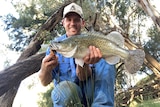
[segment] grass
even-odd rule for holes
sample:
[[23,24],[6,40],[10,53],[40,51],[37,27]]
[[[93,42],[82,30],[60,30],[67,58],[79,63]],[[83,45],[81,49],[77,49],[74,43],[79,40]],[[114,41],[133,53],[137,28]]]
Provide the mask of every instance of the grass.
[[135,107],[160,107],[160,99],[156,100],[151,100],[145,101],[141,103],[140,103]]

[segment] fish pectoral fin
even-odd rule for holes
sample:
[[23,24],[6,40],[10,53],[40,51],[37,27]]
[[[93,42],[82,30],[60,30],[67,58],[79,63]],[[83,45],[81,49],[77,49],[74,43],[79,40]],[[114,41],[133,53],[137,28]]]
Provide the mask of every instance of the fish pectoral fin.
[[62,52],[60,53],[64,55],[62,56],[69,57],[73,57],[75,54],[77,50],[77,45],[73,50],[66,52]]
[[107,62],[112,65],[113,65],[119,62],[120,60],[121,59],[117,56],[110,56],[105,58],[106,62]]
[[83,59],[79,59],[75,58],[75,63],[81,66],[82,68],[84,65],[84,63]]

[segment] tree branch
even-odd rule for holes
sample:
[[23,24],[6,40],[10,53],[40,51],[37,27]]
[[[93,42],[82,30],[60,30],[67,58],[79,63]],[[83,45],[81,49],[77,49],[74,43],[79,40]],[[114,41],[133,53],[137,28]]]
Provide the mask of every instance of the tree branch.
[[45,55],[45,53],[39,53],[41,54],[37,54],[30,57],[22,61],[20,61],[4,70],[0,72],[0,91],[1,89],[0,93],[0,97],[2,95],[10,89],[20,83],[21,81],[22,80],[34,73],[39,71],[41,64],[41,62],[43,58]]

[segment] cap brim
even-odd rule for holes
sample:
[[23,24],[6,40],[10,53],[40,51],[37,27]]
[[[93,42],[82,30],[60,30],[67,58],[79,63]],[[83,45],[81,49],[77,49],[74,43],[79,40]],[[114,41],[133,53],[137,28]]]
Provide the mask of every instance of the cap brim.
[[69,13],[74,13],[78,15],[82,18],[82,16],[78,13],[74,11],[72,11],[65,13],[63,16],[64,19]]

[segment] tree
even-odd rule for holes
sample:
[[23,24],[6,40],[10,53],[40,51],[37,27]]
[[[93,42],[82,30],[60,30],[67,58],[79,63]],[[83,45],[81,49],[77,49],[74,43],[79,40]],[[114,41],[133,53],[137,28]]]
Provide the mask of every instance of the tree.
[[[22,80],[33,73],[38,71],[34,70],[34,66],[30,68],[30,73],[26,72],[22,73],[20,68],[24,68],[27,64],[25,61],[31,60],[29,61],[34,62],[35,59],[39,54],[36,54],[42,46],[40,45],[45,42],[47,36],[51,39],[50,34],[59,32],[63,32],[58,24],[62,18],[62,11],[65,5],[69,4],[69,0],[64,3],[61,3],[53,7],[55,11],[53,12],[47,7],[49,7],[44,0],[37,0],[36,2],[33,0],[28,8],[25,3],[23,6],[18,6],[16,5],[19,10],[20,16],[19,20],[13,17],[9,17],[10,21],[6,21],[7,25],[6,30],[11,30],[11,37],[15,39],[15,37],[19,38],[18,44],[23,40],[27,40],[29,44],[25,49],[19,47],[28,45],[26,44],[20,45],[17,47],[15,47],[19,45],[12,45],[14,49],[19,50],[23,50],[23,51],[16,64],[10,67],[9,66],[10,70],[6,68],[1,74],[0,72],[1,77],[5,77],[0,81],[8,79],[5,75],[13,74],[12,72],[16,72],[15,75],[20,79],[17,81],[14,80],[17,78],[13,78],[8,82],[4,82],[8,85],[10,81],[10,88],[6,88],[6,86],[4,83],[0,84],[0,90],[4,90],[0,93],[1,97],[1,106],[6,107],[11,107],[14,97],[16,93],[21,80]],[[106,34],[114,30],[119,31],[125,38],[125,46],[130,49],[142,48],[140,33],[141,27],[141,23],[135,23],[135,19],[138,19],[138,21],[145,20],[146,17],[143,11],[139,8],[133,3],[127,0],[122,1],[120,0],[115,0],[108,2],[105,0],[100,0],[96,1],[92,0],[80,1],[74,0],[83,7],[85,12],[86,28],[88,31],[93,29],[97,31],[101,31],[102,33]],[[160,65],[150,54],[146,53],[146,58],[144,62],[146,66],[151,69],[156,76],[159,77]],[[40,13],[36,10],[37,6],[46,6],[45,11],[40,12]],[[27,32],[32,31],[31,36],[27,37],[25,32],[23,32],[27,30]],[[120,71],[119,75],[123,69],[123,64],[117,67]],[[48,0],[51,4],[54,2],[58,3],[59,0]],[[40,63],[36,64],[37,69],[40,68]],[[13,67],[17,67],[19,70],[14,71]],[[41,62],[42,58],[41,56],[38,62]],[[25,11],[20,11],[23,8],[25,8]],[[133,29],[135,25],[138,29]],[[49,35],[45,36],[48,32],[50,32]],[[28,41],[28,38],[33,39]],[[37,55],[35,57],[33,56],[34,54]],[[126,11],[130,9],[132,11]],[[42,18],[38,15],[43,16]],[[36,31],[39,27],[41,28]],[[134,41],[135,43],[131,42]],[[22,66],[19,65],[22,64]]]

